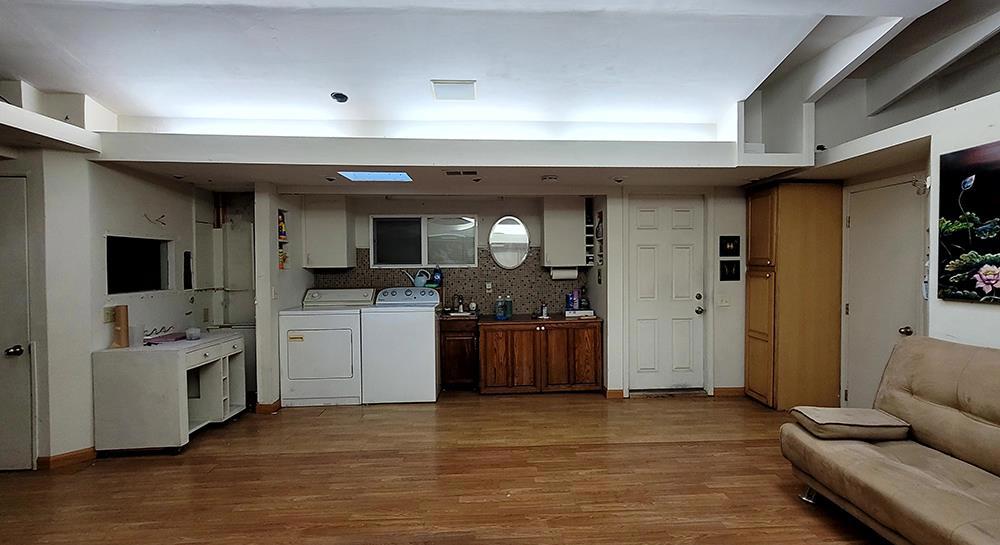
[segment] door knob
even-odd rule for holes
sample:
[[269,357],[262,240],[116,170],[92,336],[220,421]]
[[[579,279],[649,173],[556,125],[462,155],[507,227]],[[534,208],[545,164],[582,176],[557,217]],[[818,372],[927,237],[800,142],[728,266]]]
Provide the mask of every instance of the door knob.
[[19,345],[14,345],[4,350],[4,356],[9,357],[16,357],[20,356],[24,354],[24,350],[22,346],[18,344]]
[[696,314],[701,315],[705,312],[705,309],[703,307],[699,306],[697,308],[696,306],[695,312]]
[[911,336],[915,333],[914,332],[913,328],[910,326],[905,326],[898,329],[899,334],[903,335],[904,336]]

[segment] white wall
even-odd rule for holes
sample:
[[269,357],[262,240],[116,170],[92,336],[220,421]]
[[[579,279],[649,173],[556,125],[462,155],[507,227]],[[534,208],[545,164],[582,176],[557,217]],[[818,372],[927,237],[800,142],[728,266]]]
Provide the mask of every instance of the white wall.
[[996,337],[995,324],[1000,322],[1000,307],[996,306],[942,301],[936,298],[937,286],[939,245],[937,232],[940,179],[940,155],[1000,140],[997,113],[1000,109],[1000,92],[959,105],[852,140],[831,149],[823,155],[827,164],[849,160],[872,152],[929,137],[931,141],[930,173],[932,186],[930,195],[929,212],[931,261],[930,282],[930,299],[928,303],[928,333],[931,337],[984,346],[1000,347],[1000,339]]
[[[277,402],[280,397],[278,314],[280,310],[300,305],[305,290],[313,286],[313,274],[303,268],[301,247],[296,247],[302,240],[302,197],[293,195],[279,195],[274,184],[258,183],[255,188],[255,257],[257,302],[256,313],[257,351],[257,394],[259,403],[268,404]],[[286,227],[289,239],[288,248],[289,256],[285,270],[278,270],[277,215],[279,209],[286,210]]]
[[937,289],[939,247],[937,226],[939,219],[938,210],[941,184],[940,171],[940,155],[993,142],[1000,141],[1000,115],[1000,93],[966,105],[935,114],[933,122],[931,146],[931,181],[932,185],[929,211],[931,262],[930,300],[928,309],[929,335],[937,338],[983,346],[1000,347],[1000,338],[997,334],[997,326],[1000,322],[1000,306],[943,301],[936,297]]
[[[193,199],[190,186],[141,178],[91,163],[83,155],[69,152],[37,151],[27,152],[21,160],[3,163],[3,174],[22,175],[28,178],[31,330],[38,381],[36,396],[38,427],[38,456],[50,456],[93,447],[93,413],[91,352],[109,346],[112,326],[103,322],[103,307],[118,304],[129,304],[130,323],[146,323],[148,328],[174,325],[176,331],[199,323],[200,313],[191,312],[200,301],[190,302],[195,293],[180,291],[183,252],[192,248]],[[147,294],[106,295],[106,270],[105,235],[110,234],[164,238],[174,240],[173,284],[176,289]],[[146,220],[162,216],[168,225],[164,226]]]
[[542,242],[542,199],[531,197],[443,197],[426,197],[353,197],[349,198],[349,207],[355,218],[356,248],[369,248],[370,215],[383,214],[472,214],[477,216],[479,221],[478,243],[480,247],[487,247],[489,232],[496,220],[505,215],[513,215],[519,217],[527,227],[531,246],[540,247]]
[[[716,188],[713,198],[714,208],[714,228],[707,254],[711,256],[713,287],[712,299],[706,306],[714,326],[714,367],[715,387],[742,387],[744,383],[745,283],[746,227],[746,199],[743,191],[737,188]],[[737,282],[722,282],[718,281],[719,265],[719,236],[736,235],[741,238],[741,280]],[[729,300],[729,306],[720,306],[722,297]]]

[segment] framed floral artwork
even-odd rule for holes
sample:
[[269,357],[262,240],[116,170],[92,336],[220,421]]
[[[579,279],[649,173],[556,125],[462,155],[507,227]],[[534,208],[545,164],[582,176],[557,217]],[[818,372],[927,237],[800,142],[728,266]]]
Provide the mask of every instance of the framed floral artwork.
[[942,155],[940,163],[939,240],[938,295],[940,299],[1000,305],[1000,142],[973,148]]

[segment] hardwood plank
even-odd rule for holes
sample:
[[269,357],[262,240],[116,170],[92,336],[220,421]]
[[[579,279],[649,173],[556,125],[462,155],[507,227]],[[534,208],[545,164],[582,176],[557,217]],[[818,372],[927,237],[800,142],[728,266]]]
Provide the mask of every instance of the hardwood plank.
[[665,397],[608,402],[601,394],[569,394],[494,396],[454,393],[433,404],[285,409],[274,415],[245,414],[226,426],[206,428],[181,454],[99,458],[92,465],[57,471],[0,474],[0,542],[87,544],[181,543],[214,544],[278,543],[351,545],[616,544],[799,544],[856,545],[881,542],[872,532],[828,504],[811,507],[795,498],[800,486],[779,451],[776,428],[789,418],[743,398]]

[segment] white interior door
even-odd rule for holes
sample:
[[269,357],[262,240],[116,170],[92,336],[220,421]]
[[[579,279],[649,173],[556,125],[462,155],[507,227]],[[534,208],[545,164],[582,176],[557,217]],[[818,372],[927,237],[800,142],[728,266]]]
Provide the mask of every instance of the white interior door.
[[869,185],[855,189],[848,188],[848,213],[846,278],[849,312],[845,317],[846,326],[843,406],[871,408],[892,347],[904,334],[924,334],[924,306],[923,286],[927,251],[927,196],[919,194],[913,183],[907,182],[873,187]]
[[3,317],[0,321],[0,349],[4,350],[0,362],[0,412],[3,416],[3,424],[0,428],[0,469],[29,469],[33,466],[32,431],[32,386],[28,323],[28,298],[26,209],[26,181],[22,178],[0,178],[0,202],[4,203],[4,212],[0,216],[0,283],[0,298],[3,302]]
[[629,334],[630,390],[704,387],[704,204],[702,197],[637,197],[631,199],[629,215]]

